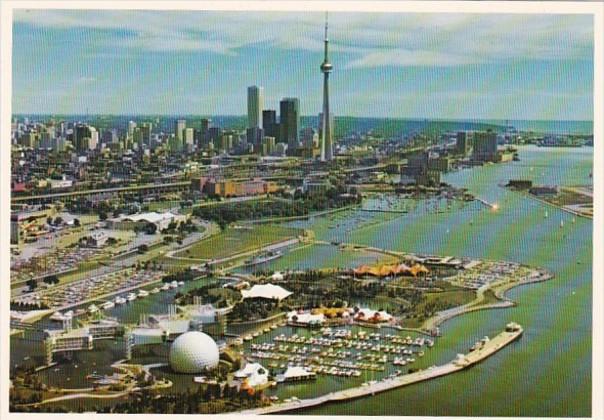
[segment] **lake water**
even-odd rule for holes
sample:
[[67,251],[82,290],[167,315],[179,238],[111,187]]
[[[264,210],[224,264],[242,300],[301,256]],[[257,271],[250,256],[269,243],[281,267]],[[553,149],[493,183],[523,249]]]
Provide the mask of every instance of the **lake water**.
[[[364,228],[350,234],[350,241],[403,251],[470,256],[481,258],[511,260],[546,268],[555,273],[555,280],[514,289],[507,293],[519,305],[512,308],[475,312],[448,321],[442,326],[443,336],[438,342],[438,350],[446,353],[467,351],[466,344],[479,337],[497,334],[509,320],[517,321],[526,328],[522,339],[476,366],[463,372],[362,399],[308,409],[303,414],[458,416],[591,416],[592,302],[592,221],[580,217],[572,224],[573,216],[498,186],[512,178],[529,178],[536,183],[565,185],[590,184],[593,160],[592,149],[547,149],[532,147],[521,147],[519,162],[481,167],[447,174],[445,181],[466,187],[477,196],[499,205],[499,211],[477,210],[471,205],[452,213],[425,212],[417,214],[406,214],[372,227]],[[547,207],[549,218],[543,217]],[[566,223],[560,228],[561,219]]]

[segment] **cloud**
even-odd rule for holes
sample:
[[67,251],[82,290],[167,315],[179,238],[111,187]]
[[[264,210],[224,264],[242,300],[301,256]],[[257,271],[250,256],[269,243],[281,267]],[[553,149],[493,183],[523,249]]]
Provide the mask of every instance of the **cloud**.
[[416,66],[455,66],[476,63],[476,57],[472,57],[466,56],[432,51],[422,50],[391,49],[367,53],[357,59],[348,62],[344,67],[345,69],[360,68],[367,68],[389,66],[399,67]]
[[[331,52],[347,54],[348,63],[341,67],[350,68],[377,66],[410,66],[423,65],[448,66],[461,64],[524,59],[535,60],[567,59],[578,58],[591,59],[593,44],[593,22],[591,17],[579,15],[453,14],[331,13],[330,18]],[[323,14],[302,12],[214,12],[192,11],[127,11],[71,10],[16,10],[15,22],[60,30],[79,28],[102,31],[95,40],[99,45],[125,54],[129,51],[145,51],[170,53],[203,51],[230,56],[237,55],[240,49],[250,46],[269,49],[321,51],[323,47]]]

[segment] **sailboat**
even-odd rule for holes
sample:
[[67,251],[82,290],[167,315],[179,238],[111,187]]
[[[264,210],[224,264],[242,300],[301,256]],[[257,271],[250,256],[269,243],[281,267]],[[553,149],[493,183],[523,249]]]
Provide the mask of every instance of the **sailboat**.
[[544,218],[548,218],[549,214],[548,216],[548,211],[546,210],[545,209]]
[[574,216],[572,219],[572,223],[575,223],[576,222],[576,218]]
[[563,228],[564,226],[564,222],[562,219],[560,222],[560,228]]

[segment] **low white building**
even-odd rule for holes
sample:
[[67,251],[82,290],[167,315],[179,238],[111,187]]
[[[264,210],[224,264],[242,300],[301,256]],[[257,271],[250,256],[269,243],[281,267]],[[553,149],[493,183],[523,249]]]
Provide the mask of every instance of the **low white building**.
[[287,313],[287,317],[288,323],[302,325],[314,326],[323,324],[325,320],[324,314],[313,314],[309,312],[305,312],[299,313],[296,311],[292,311]]
[[99,248],[103,247],[106,243],[108,239],[108,234],[104,231],[94,231],[90,236],[88,239],[87,244],[90,247]]
[[179,215],[169,212],[162,213],[154,212],[148,212],[146,213],[141,213],[130,215],[126,215],[110,219],[107,220],[107,227],[111,229],[133,230],[136,228],[143,228],[149,224],[154,224],[157,228],[158,232],[167,228],[173,222],[179,223],[187,220],[187,215]]
[[254,388],[268,384],[268,377],[269,373],[268,370],[258,363],[247,363],[243,368],[239,370],[234,373],[234,382],[239,389],[244,383],[249,386]]
[[283,374],[277,375],[277,382],[286,382],[303,380],[314,379],[316,378],[316,372],[307,371],[304,367],[300,366],[289,366]]
[[393,320],[393,316],[385,311],[379,311],[373,310],[369,308],[360,308],[359,311],[354,314],[354,319],[358,321],[381,322],[389,322]]

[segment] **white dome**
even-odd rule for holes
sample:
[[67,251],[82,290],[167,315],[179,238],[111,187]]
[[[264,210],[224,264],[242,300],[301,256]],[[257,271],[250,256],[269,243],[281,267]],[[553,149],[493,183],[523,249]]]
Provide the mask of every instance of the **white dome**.
[[170,365],[173,370],[180,373],[199,373],[216,367],[219,362],[219,354],[218,347],[213,339],[204,333],[195,331],[196,332],[188,332],[181,335],[174,341],[170,349],[169,358]]

